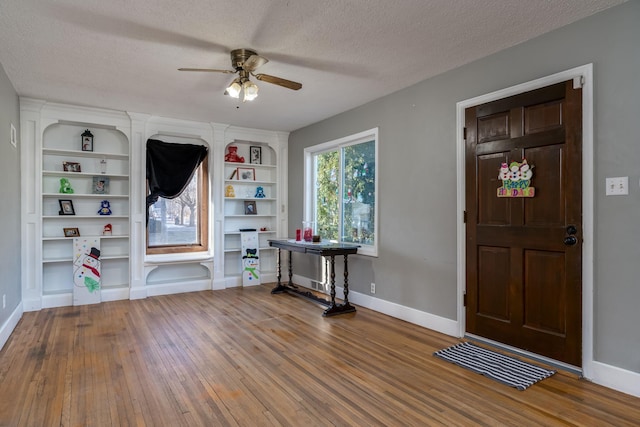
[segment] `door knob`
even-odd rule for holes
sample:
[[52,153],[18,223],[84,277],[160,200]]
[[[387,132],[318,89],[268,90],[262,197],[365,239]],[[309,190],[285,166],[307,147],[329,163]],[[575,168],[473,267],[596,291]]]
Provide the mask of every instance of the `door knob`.
[[569,235],[574,235],[577,233],[577,229],[574,225],[570,225],[566,227],[566,233]]
[[564,244],[567,246],[572,246],[576,244],[577,242],[577,238],[574,236],[568,236],[564,238]]

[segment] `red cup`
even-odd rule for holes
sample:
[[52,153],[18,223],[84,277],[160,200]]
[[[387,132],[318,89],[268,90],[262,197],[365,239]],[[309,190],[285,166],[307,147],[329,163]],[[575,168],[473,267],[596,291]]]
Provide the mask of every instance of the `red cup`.
[[296,241],[301,241],[302,237],[301,233],[301,229],[296,229]]

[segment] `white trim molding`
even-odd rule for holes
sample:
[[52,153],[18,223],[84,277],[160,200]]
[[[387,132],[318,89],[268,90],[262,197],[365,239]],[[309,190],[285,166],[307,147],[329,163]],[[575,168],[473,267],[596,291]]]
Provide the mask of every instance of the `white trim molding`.
[[23,314],[23,308],[22,303],[19,303],[15,310],[12,313],[0,328],[0,350],[2,350],[5,344],[16,327]]

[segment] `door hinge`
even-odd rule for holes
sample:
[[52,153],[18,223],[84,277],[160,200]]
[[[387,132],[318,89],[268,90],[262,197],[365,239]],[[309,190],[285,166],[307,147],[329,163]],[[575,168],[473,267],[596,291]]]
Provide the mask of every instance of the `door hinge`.
[[463,139],[466,140],[467,138],[467,129],[465,126],[463,129]]
[[467,221],[467,211],[465,211],[467,210],[463,211],[463,223],[465,223],[466,225]]
[[466,291],[463,295],[463,306],[466,307],[467,305],[467,296]]

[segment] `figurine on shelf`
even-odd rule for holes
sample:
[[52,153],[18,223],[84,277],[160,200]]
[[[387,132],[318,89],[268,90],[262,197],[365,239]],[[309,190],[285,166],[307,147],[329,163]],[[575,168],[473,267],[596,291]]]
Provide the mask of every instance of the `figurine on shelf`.
[[225,189],[225,197],[234,198],[235,198],[235,194],[234,187],[231,185],[227,185]]
[[60,193],[69,194],[73,194],[74,192],[68,179],[66,178],[60,178],[60,187],[59,191]]
[[238,147],[236,146],[229,146],[228,148],[228,152],[225,156],[225,161],[228,162],[232,162],[243,163],[245,162],[244,157],[239,156],[237,153]]
[[110,224],[106,224],[103,229],[102,235],[107,236],[111,236],[112,234],[112,225]]
[[111,209],[110,208],[110,203],[108,200],[105,200],[101,201],[101,207],[98,211],[98,214],[101,215],[111,215],[112,213]]
[[258,186],[256,189],[255,198],[264,198],[267,196],[264,194],[264,190],[262,186]]

